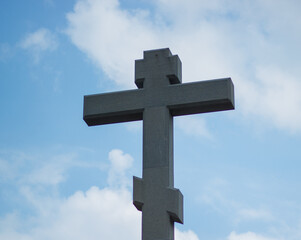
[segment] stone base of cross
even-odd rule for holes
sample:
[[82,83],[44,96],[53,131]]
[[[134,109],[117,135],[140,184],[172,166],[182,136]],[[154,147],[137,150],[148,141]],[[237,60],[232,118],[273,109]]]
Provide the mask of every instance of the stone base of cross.
[[174,222],[183,223],[183,195],[178,189],[174,188],[173,145],[173,117],[177,116],[234,109],[234,87],[230,78],[202,81],[182,84],[181,61],[177,55],[172,55],[169,48],[144,51],[144,59],[135,61],[135,83],[139,89],[117,92],[84,96],[84,120],[90,126],[130,121],[143,120],[143,171],[142,178],[133,177],[133,202],[137,209],[142,211],[142,240],[174,240]]

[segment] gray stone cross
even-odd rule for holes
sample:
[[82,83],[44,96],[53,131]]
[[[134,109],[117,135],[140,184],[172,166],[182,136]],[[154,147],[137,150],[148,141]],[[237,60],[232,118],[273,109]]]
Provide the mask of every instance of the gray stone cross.
[[133,202],[137,209],[142,211],[142,240],[174,240],[174,222],[183,223],[183,196],[179,190],[174,187],[173,148],[173,116],[210,112],[234,109],[234,87],[230,78],[181,84],[181,61],[177,55],[172,55],[168,47],[166,49],[144,51],[144,59],[135,61],[135,83],[139,89],[109,93],[84,96],[84,120],[90,126],[139,120],[143,120],[143,170],[142,179],[134,176],[133,183]]

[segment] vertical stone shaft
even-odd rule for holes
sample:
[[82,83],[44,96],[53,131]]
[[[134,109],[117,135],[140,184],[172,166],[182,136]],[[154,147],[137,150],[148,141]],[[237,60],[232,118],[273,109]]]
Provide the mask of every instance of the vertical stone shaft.
[[173,158],[173,119],[168,109],[165,105],[164,106],[156,107],[145,108],[143,115],[143,170],[144,194],[144,205],[142,211],[142,240],[174,240],[174,222],[170,220],[170,216],[166,210],[168,207],[168,198],[166,188],[173,188],[174,183]]

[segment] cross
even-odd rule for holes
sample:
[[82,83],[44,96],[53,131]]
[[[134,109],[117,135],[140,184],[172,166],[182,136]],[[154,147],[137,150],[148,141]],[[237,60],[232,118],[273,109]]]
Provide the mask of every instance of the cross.
[[174,240],[174,222],[183,223],[183,196],[179,189],[174,188],[173,145],[173,117],[183,115],[227,110],[234,109],[234,88],[231,78],[227,78],[189,83],[182,83],[181,61],[177,55],[172,55],[169,48],[144,51],[144,59],[135,61],[135,83],[139,89],[84,96],[84,120],[90,126],[132,121],[143,120],[143,169],[142,178],[133,177],[133,203],[138,210],[142,211],[142,240]]

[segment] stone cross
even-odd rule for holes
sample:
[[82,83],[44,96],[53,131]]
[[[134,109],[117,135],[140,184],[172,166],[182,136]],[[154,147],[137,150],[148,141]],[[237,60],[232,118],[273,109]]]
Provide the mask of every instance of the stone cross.
[[173,117],[183,115],[218,111],[234,109],[234,89],[231,78],[195,82],[182,84],[181,61],[177,55],[172,55],[167,47],[166,49],[144,51],[144,59],[135,61],[135,82],[138,88],[137,90],[131,90],[84,96],[84,120],[90,126],[139,120],[143,120],[143,171],[142,178],[134,177],[133,182],[133,202],[136,208],[142,212],[142,240],[174,240],[174,222],[183,223],[183,195],[178,189],[174,188],[173,145]]

